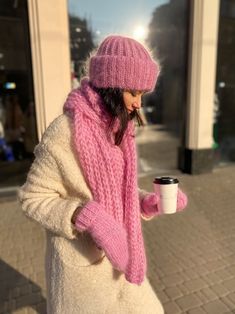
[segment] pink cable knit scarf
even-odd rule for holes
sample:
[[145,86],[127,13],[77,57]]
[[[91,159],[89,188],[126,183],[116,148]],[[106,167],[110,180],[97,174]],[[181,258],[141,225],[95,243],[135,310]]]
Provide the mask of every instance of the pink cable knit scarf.
[[[120,167],[120,157],[118,161],[116,154],[112,154],[112,149],[119,149],[114,143],[107,132],[111,118],[107,113],[102,103],[102,99],[91,87],[87,79],[81,80],[81,87],[72,91],[69,95],[64,106],[64,112],[69,113],[73,120],[74,134],[74,141],[79,160],[87,183],[91,190],[94,200],[102,204],[103,208],[119,222],[125,226],[128,235],[129,259],[127,270],[125,276],[128,281],[132,283],[139,284],[143,282],[146,271],[146,259],[141,226],[140,209],[138,192],[137,177],[137,160],[134,133],[134,123],[130,121],[124,136],[120,147],[124,158],[124,171],[121,175],[123,180],[119,180],[115,175]],[[124,184],[117,184],[121,181]],[[116,168],[114,173],[114,166]]]

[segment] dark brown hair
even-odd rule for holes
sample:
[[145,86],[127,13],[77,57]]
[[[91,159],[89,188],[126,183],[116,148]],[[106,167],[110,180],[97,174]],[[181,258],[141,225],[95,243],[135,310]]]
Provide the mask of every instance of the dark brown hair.
[[123,90],[118,88],[98,88],[93,86],[93,89],[100,95],[103,100],[103,101],[105,108],[112,118],[110,123],[109,130],[112,130],[114,123],[116,118],[118,118],[120,122],[120,127],[118,131],[115,135],[115,145],[120,145],[121,143],[129,121],[135,119],[137,120],[139,126],[143,126],[144,124],[142,119],[138,111],[134,110],[129,114],[125,106],[123,98]]

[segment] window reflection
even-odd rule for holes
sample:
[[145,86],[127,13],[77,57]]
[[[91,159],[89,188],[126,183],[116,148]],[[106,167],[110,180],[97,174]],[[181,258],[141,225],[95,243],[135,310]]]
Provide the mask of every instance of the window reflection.
[[84,61],[95,46],[106,36],[110,34],[120,34],[133,37],[149,46],[153,54],[159,61],[161,65],[161,74],[153,93],[147,94],[143,100],[143,107],[141,111],[146,126],[137,132],[137,141],[139,153],[139,173],[144,175],[151,172],[166,173],[166,171],[177,171],[177,151],[180,139],[184,130],[183,119],[186,103],[186,76],[189,5],[187,0],[162,0],[156,1],[150,0],[144,1],[136,0],[134,6],[132,2],[125,2],[125,6],[118,2],[112,2],[104,0],[96,2],[68,0],[69,11],[72,75],[74,88],[78,85],[81,77],[84,73],[83,68]]
[[37,142],[36,123],[31,66],[31,62],[28,19],[27,0],[20,0],[18,1],[1,1],[0,6],[0,101],[0,187],[11,186],[16,186],[23,183],[27,172],[33,157],[33,150]]
[[218,162],[221,164],[235,161],[235,107],[234,103],[235,95],[235,77],[234,73],[235,65],[235,58],[234,60],[235,50],[235,2],[230,0],[221,0],[218,42],[217,69],[216,86],[214,108],[214,146],[217,150],[218,154]]
[[171,130],[178,135],[180,131],[183,116],[182,115],[185,106],[186,82],[187,48],[188,24],[188,8],[187,1],[183,0],[177,0],[161,6],[155,9],[149,25],[149,34],[147,40],[148,44],[154,51],[162,66],[162,73],[159,84],[156,88],[156,93],[161,92],[156,102],[158,105],[158,110],[156,110],[155,119],[157,123],[163,123]]
[[83,63],[90,51],[94,49],[95,45],[92,31],[89,27],[87,20],[85,18],[81,18],[77,16],[70,15],[69,19],[70,25],[69,24],[70,30],[70,47],[72,63],[73,73],[76,74],[73,78],[75,85],[76,83],[76,79],[80,79],[84,74],[83,67]]

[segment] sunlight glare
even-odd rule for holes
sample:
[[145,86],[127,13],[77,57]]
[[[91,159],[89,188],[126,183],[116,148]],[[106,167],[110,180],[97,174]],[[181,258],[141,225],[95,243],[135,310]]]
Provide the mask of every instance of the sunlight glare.
[[146,28],[140,25],[136,27],[133,33],[133,37],[137,40],[141,40],[140,41],[145,39],[147,32]]

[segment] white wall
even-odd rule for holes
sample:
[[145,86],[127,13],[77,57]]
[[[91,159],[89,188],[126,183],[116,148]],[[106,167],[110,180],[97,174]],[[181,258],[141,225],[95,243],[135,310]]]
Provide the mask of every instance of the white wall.
[[217,55],[217,46],[219,15],[219,0],[193,0],[192,5],[193,9],[191,19],[190,53],[189,68],[188,112],[187,119],[186,147],[190,149],[198,149],[211,148],[213,140],[213,106],[215,87]]
[[30,31],[33,73],[35,100],[37,120],[37,126],[39,139],[46,128],[53,119],[62,113],[62,107],[68,93],[71,89],[70,68],[69,37],[69,30],[67,4],[67,0],[28,0],[28,7]]

